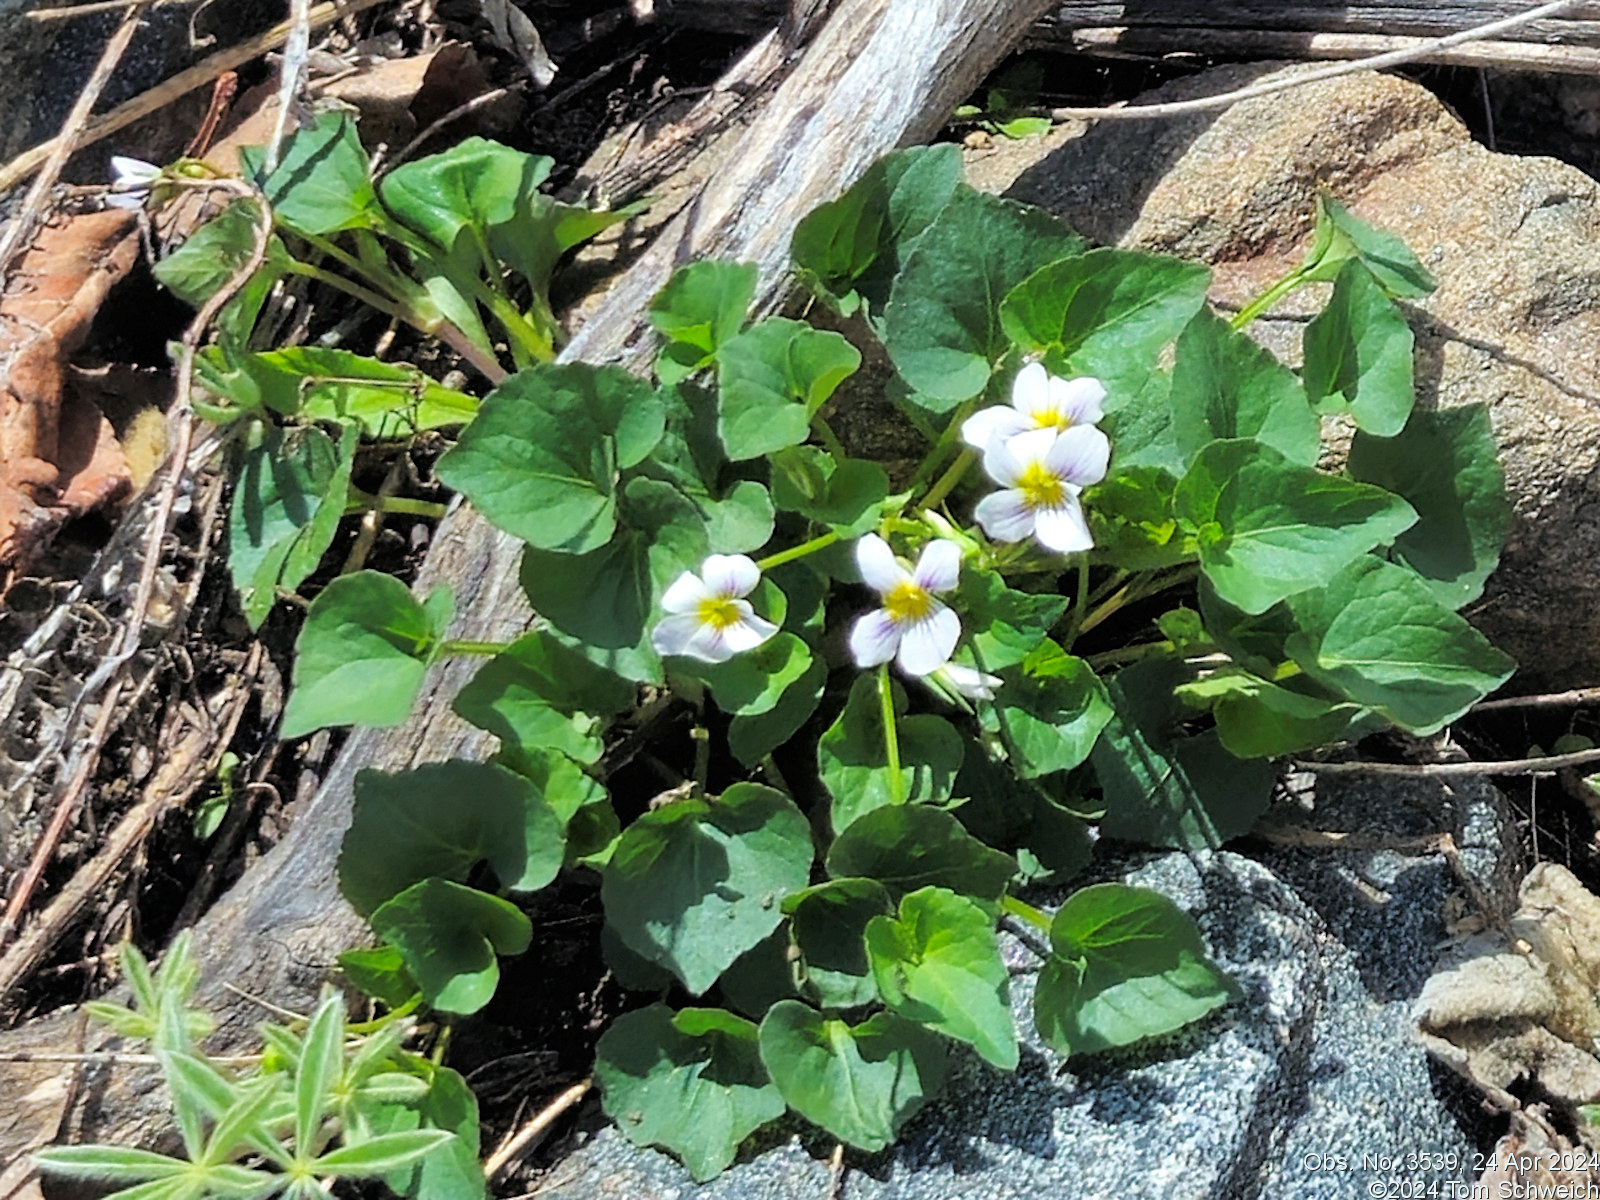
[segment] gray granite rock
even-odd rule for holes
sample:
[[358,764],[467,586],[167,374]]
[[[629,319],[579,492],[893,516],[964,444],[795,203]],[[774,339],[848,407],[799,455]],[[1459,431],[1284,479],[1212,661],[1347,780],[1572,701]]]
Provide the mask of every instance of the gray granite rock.
[[[997,1073],[970,1056],[961,1058],[946,1095],[909,1124],[899,1145],[876,1156],[852,1156],[841,1195],[848,1200],[1022,1200],[1044,1196],[1304,1200],[1365,1196],[1374,1180],[1416,1176],[1362,1169],[1366,1154],[1453,1154],[1460,1168],[1431,1176],[1439,1181],[1467,1179],[1473,1143],[1437,1096],[1434,1074],[1412,1035],[1412,1004],[1446,942],[1446,905],[1460,902],[1461,884],[1439,848],[1438,833],[1451,832],[1480,888],[1500,889],[1507,871],[1501,798],[1486,786],[1401,785],[1327,785],[1313,812],[1282,802],[1250,850],[1193,859],[1180,854],[1105,853],[1094,875],[1160,888],[1197,917],[1212,953],[1240,984],[1241,997],[1214,1018],[1154,1047],[1066,1063],[1031,1037],[1016,1075]],[[827,1142],[783,1129],[712,1184],[697,1186],[669,1156],[630,1146],[614,1129],[604,1128],[554,1170],[540,1194],[550,1200],[687,1200],[816,1200],[828,1187]],[[1020,1029],[1031,1030],[1032,956],[1013,939],[1014,1005]],[[1313,1169],[1343,1160],[1348,1170]]]

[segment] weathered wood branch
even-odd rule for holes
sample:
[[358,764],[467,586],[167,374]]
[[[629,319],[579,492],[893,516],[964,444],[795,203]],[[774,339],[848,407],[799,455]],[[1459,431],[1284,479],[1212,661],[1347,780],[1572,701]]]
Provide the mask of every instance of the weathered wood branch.
[[[1286,4],[1272,0],[1129,0],[1122,4],[1095,0],[1057,1],[1027,35],[1029,44],[1066,49],[1076,48],[1077,35],[1086,30],[1124,29],[1160,39],[1166,51],[1202,48],[1183,45],[1176,35],[1181,31],[1200,31],[1269,34],[1342,34],[1393,37],[1434,37],[1455,33],[1532,8],[1525,0],[1455,0],[1446,4],[1425,0],[1351,0],[1337,3],[1327,0]],[[657,0],[658,19],[691,28],[746,34],[770,28],[784,13],[785,0]],[[1560,16],[1537,21],[1507,36],[1507,41],[1600,47],[1600,4],[1583,4]]]
[[[790,234],[801,215],[836,194],[887,149],[927,137],[1036,20],[1049,0],[840,0],[803,51],[774,32],[737,68],[747,74],[764,63],[782,78],[743,130],[717,145],[718,164],[701,187],[592,311],[565,357],[647,369],[652,343],[646,305],[676,265],[706,255],[723,255],[756,262],[760,269],[759,308],[773,308],[786,290],[785,265]],[[352,734],[321,788],[285,838],[200,922],[196,933],[206,978],[202,999],[222,1016],[221,1043],[245,1041],[263,1013],[229,987],[304,1009],[331,968],[337,952],[366,936],[363,924],[338,896],[336,856],[348,820],[354,776],[361,769],[397,770],[454,755],[483,756],[486,738],[451,715],[449,702],[476,665],[457,661],[430,677],[414,718],[400,729]],[[453,635],[473,639],[505,639],[523,631],[531,619],[517,582],[518,546],[465,508],[442,523],[418,588],[448,579],[464,615]],[[94,1097],[93,1109],[75,1101],[60,1124],[76,1134],[128,1142],[157,1140],[169,1127],[159,1092],[139,1088],[140,1078],[122,1071],[105,1073],[79,1092]],[[76,1017],[68,1014],[0,1038],[0,1051],[41,1048],[77,1028]],[[27,1147],[7,1144],[6,1124],[0,1120],[0,1162]],[[41,1078],[36,1074],[5,1087],[20,1095]]]

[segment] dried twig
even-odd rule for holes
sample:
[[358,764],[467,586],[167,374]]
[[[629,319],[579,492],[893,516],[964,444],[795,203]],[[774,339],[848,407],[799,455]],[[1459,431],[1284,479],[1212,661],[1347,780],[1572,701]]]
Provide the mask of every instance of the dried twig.
[[[150,90],[87,122],[76,141],[79,148],[92,144],[159,110],[190,91],[206,85],[223,72],[237,68],[282,44],[290,34],[291,23],[286,21],[236,46],[219,52]],[[24,152],[0,168],[0,192],[7,191],[32,175],[54,152],[58,139],[52,139]],[[329,0],[310,9],[309,24],[313,31],[332,23],[340,17],[353,15],[389,0]]]
[[516,1163],[525,1152],[538,1142],[556,1120],[585,1096],[592,1086],[592,1079],[586,1078],[562,1092],[531,1120],[504,1141],[484,1162],[484,1174],[491,1182]]
[[1176,117],[1226,108],[1242,101],[1272,94],[1327,79],[1370,70],[1379,70],[1408,63],[1469,42],[1486,40],[1513,29],[1576,7],[1586,0],[1553,0],[1518,14],[1438,38],[1421,40],[1406,48],[1353,61],[1307,71],[1214,96],[1156,104],[1089,108],[1067,107],[1050,109],[1050,116],[1056,120],[1131,120]]
[[1461,778],[1483,776],[1522,776],[1548,773],[1600,761],[1600,747],[1565,754],[1514,760],[1417,764],[1405,764],[1366,762],[1328,762],[1294,761],[1294,768],[1320,774],[1362,774],[1414,778]]
[[1600,703],[1600,687],[1590,687],[1559,692],[1516,697],[1506,697],[1483,701],[1473,707],[1470,711],[1475,713],[1526,708],[1541,708],[1572,707]]
[[13,258],[30,240],[47,207],[47,198],[66,162],[83,137],[94,107],[128,47],[151,0],[139,0],[127,11],[106,45],[89,79],[81,90],[58,135],[49,144],[51,148],[16,217],[0,237],[0,284],[4,281]]
[[280,64],[280,80],[277,98],[278,108],[272,133],[265,150],[263,165],[264,172],[270,174],[278,165],[282,148],[303,82],[310,51],[310,0],[290,0],[289,30]]

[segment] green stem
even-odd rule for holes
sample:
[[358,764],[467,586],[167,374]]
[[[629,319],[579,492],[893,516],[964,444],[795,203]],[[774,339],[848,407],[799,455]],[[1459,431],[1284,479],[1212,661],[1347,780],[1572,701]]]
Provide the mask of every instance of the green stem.
[[828,547],[841,540],[841,535],[833,530],[786,550],[777,552],[757,561],[756,565],[759,570],[765,572],[784,564],[799,559]]
[[1048,935],[1052,925],[1052,918],[1048,913],[1013,896],[1007,895],[1001,898],[1001,906],[1004,911],[1034,926],[1042,932]]
[[439,654],[449,654],[493,657],[508,649],[509,643],[448,639],[439,644]]
[[1105,667],[1121,665],[1167,654],[1175,650],[1175,645],[1170,641],[1164,641],[1145,643],[1122,647],[1091,656],[1085,659],[1089,666],[1097,672]]
[[697,725],[691,731],[691,738],[694,743],[694,756],[693,779],[697,794],[704,794],[707,786],[710,758],[710,738],[709,731],[704,725]]
[[1081,622],[1088,610],[1088,587],[1089,565],[1087,555],[1079,554],[1077,561],[1076,596],[1067,618],[1067,623],[1060,640],[1062,646],[1069,650],[1076,639]]
[[905,803],[904,782],[902,774],[892,683],[887,662],[879,667],[879,694],[890,786],[890,803],[898,805]]
[[962,425],[976,405],[976,399],[964,403],[955,410],[929,452],[913,473],[906,486],[908,491],[914,491],[923,484],[936,468],[958,436]]
[[345,514],[368,510],[428,517],[439,519],[444,517],[448,510],[448,504],[404,497],[373,495],[351,486]]
[[288,273],[299,275],[340,291],[395,319],[420,328],[415,314],[384,297],[357,283],[307,263],[292,259],[287,267]]
[[932,509],[942,502],[960,481],[967,470],[977,458],[977,452],[968,446],[963,450],[931,488],[918,507],[925,509]]
[[1300,269],[1296,269],[1277,281],[1238,311],[1230,321],[1231,328],[1237,330],[1243,329],[1281,299],[1298,289],[1306,281]]
[[822,442],[824,447],[836,462],[841,461],[848,457],[847,451],[827,421],[819,413],[810,415],[810,423]]

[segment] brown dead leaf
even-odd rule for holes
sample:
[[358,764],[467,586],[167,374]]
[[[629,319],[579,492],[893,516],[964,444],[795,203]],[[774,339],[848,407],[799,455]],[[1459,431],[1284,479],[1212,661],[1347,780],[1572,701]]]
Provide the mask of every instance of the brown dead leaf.
[[73,401],[68,368],[72,354],[79,350],[106,295],[136,262],[140,249],[135,217],[121,209],[59,218],[44,228],[19,262],[5,294],[0,296],[0,567],[20,563],[62,522],[126,492],[130,475],[109,423],[91,403]]

